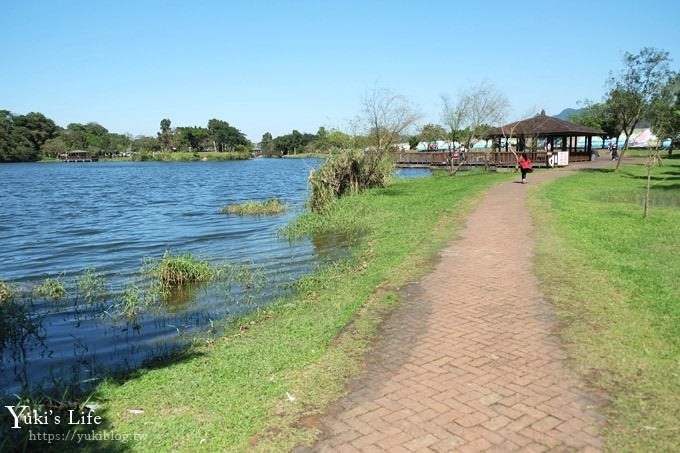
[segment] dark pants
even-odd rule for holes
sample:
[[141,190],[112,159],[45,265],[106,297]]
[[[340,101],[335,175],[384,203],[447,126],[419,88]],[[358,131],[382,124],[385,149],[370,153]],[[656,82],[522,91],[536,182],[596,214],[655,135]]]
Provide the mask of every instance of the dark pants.
[[528,169],[523,168],[519,169],[521,170],[521,175],[522,179],[526,179],[526,176],[528,172]]

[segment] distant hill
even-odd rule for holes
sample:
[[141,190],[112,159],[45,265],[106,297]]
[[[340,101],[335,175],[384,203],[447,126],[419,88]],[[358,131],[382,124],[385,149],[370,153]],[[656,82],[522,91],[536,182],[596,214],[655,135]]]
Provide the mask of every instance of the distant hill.
[[580,112],[581,110],[582,109],[565,108],[564,110],[557,115],[554,115],[554,117],[563,120],[568,120],[569,117]]

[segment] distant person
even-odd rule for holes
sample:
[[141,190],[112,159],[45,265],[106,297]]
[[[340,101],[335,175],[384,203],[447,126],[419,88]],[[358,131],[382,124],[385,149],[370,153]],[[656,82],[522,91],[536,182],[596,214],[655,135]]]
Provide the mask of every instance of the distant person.
[[526,184],[526,174],[532,171],[532,162],[528,157],[526,152],[522,152],[518,160],[521,172],[522,180],[522,184]]
[[547,162],[549,167],[553,167],[554,165],[553,159],[552,156],[552,143],[546,139],[544,149],[546,153],[546,160]]
[[615,143],[611,145],[611,159],[613,160],[617,160],[618,158],[618,151],[617,146]]

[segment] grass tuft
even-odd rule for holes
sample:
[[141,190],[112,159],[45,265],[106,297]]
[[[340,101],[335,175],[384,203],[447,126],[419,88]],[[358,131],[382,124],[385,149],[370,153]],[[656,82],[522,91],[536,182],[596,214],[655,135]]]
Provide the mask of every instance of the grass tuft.
[[227,206],[221,209],[221,212],[227,214],[259,216],[264,215],[276,215],[281,214],[287,211],[288,205],[284,203],[277,198],[273,197],[265,201],[250,201],[240,204],[235,204]]
[[67,294],[67,292],[64,283],[58,278],[47,278],[41,283],[33,288],[33,295],[37,298],[41,298],[54,301],[58,301],[64,298]]
[[167,250],[161,259],[157,260],[147,259],[144,270],[145,274],[153,280],[158,282],[165,287],[172,288],[191,283],[208,282],[213,276],[213,271],[211,266],[207,260],[200,260],[187,253],[178,255],[173,255]]
[[12,297],[13,293],[12,288],[9,283],[6,282],[2,280],[0,280],[0,303],[3,303],[9,301]]

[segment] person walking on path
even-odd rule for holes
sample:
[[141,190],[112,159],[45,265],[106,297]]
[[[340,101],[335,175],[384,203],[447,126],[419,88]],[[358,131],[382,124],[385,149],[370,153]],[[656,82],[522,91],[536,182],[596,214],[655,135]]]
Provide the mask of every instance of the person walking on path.
[[528,157],[526,152],[522,152],[518,160],[521,172],[522,180],[522,184],[526,184],[526,174],[532,171],[532,162]]

